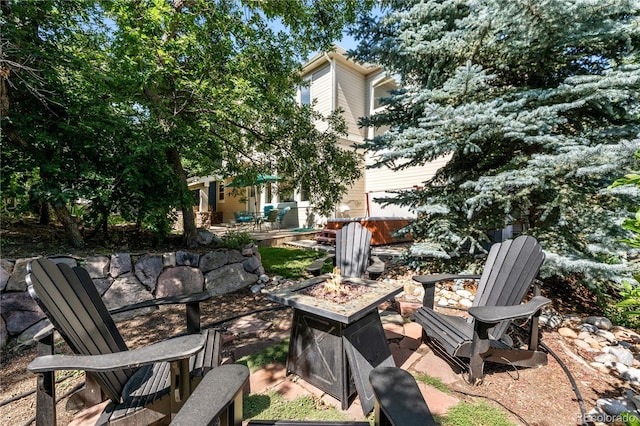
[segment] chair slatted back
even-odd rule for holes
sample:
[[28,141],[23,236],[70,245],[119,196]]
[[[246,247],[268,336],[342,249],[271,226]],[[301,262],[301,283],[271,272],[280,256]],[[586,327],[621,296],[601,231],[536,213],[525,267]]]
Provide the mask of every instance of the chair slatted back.
[[272,208],[268,213],[266,220],[268,222],[276,222],[278,218],[280,210],[276,208]]
[[[94,355],[125,351],[128,349],[113,320],[86,270],[79,267],[72,268],[65,264],[56,264],[48,259],[40,258],[30,262],[26,279],[29,286],[29,292],[73,351],[83,355]],[[119,402],[124,385],[134,371],[128,369],[104,373],[94,373],[94,376],[107,396],[115,402]]]
[[336,232],[336,238],[335,252],[336,256],[336,266],[340,267],[340,272],[343,277],[350,277],[363,278],[369,264],[370,252],[370,246],[372,235],[370,231],[357,222],[349,222]]
[[[492,246],[487,258],[473,306],[507,306],[520,304],[527,293],[531,284],[536,277],[544,261],[545,256],[539,243],[532,236],[521,236]],[[494,338],[500,338],[507,328],[510,322],[506,321],[495,326],[491,333]]]

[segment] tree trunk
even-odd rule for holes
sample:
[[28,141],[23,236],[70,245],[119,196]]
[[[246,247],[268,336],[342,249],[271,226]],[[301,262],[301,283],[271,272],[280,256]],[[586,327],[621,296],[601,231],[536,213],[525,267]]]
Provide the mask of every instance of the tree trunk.
[[[183,219],[183,234],[185,243],[187,247],[192,248],[197,246],[197,233],[194,214],[193,211],[193,206],[189,203],[182,203],[181,208]],[[186,186],[187,185],[185,173],[181,163],[180,156],[176,148],[170,148],[167,154],[168,161],[173,168],[176,174]]]
[[49,204],[46,202],[39,202],[40,206],[39,207],[39,223],[42,225],[49,225],[50,223],[50,213]]
[[76,248],[84,248],[84,242],[76,221],[70,213],[65,205],[60,205],[54,204],[53,207],[56,216],[60,222],[62,224],[68,239],[72,246]]

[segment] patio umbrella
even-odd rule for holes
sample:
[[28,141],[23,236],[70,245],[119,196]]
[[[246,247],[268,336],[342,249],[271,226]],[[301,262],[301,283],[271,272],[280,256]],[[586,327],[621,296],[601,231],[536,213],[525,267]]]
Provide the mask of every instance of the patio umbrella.
[[252,181],[244,177],[239,177],[235,179],[229,183],[224,186],[229,187],[248,187],[253,186],[255,193],[254,201],[255,211],[257,213],[259,212],[258,205],[258,194],[257,187],[265,184],[274,183],[283,179],[275,175],[260,174]]
[[264,184],[269,183],[273,183],[281,180],[281,178],[275,175],[269,175],[259,174],[253,182],[244,177],[240,177],[235,179],[231,182],[224,186],[231,187],[244,187],[255,186]]

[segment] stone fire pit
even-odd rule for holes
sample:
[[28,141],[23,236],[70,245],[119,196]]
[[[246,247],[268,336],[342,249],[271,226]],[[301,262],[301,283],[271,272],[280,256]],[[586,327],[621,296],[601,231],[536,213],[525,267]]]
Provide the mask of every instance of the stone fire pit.
[[266,293],[268,299],[294,308],[293,318],[287,365],[287,373],[293,373],[341,401],[343,409],[347,409],[351,399],[357,390],[365,416],[374,406],[374,397],[368,381],[369,372],[378,365],[395,366],[386,339],[377,308],[381,303],[392,298],[403,290],[402,286],[395,286],[384,282],[353,278],[343,278],[346,283],[368,287],[358,297],[344,303],[337,303],[333,301],[304,294],[305,289],[327,280],[332,276],[328,274],[319,276],[292,286]]

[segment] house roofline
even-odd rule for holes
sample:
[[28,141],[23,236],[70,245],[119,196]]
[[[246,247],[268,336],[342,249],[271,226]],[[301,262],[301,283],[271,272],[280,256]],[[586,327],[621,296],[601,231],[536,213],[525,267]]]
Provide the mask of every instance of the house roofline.
[[333,44],[333,50],[321,52],[318,53],[311,58],[302,65],[302,75],[308,75],[320,67],[328,63],[332,60],[337,60],[346,65],[357,70],[357,71],[366,76],[373,73],[381,71],[381,67],[373,64],[356,62],[351,59],[347,59],[347,51],[337,44]]

